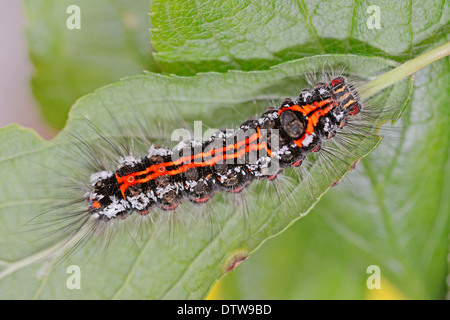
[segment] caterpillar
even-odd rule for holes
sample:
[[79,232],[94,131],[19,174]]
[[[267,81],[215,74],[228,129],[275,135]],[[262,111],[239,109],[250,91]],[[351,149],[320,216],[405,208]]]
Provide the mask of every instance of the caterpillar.
[[259,117],[251,118],[242,123],[237,130],[221,130],[212,135],[208,140],[200,142],[193,140],[182,143],[173,150],[153,144],[144,158],[139,158],[129,155],[120,158],[118,168],[114,171],[104,170],[92,173],[90,177],[90,189],[84,196],[87,216],[106,222],[116,219],[125,219],[134,212],[146,216],[154,206],[167,211],[174,210],[185,199],[198,204],[206,203],[217,191],[239,193],[255,179],[274,180],[284,168],[300,166],[307,155],[313,152],[319,152],[323,141],[331,139],[346,125],[349,119],[361,111],[361,104],[354,88],[343,75],[326,82],[317,83],[312,89],[303,89],[296,99],[285,98],[278,109],[270,108]]

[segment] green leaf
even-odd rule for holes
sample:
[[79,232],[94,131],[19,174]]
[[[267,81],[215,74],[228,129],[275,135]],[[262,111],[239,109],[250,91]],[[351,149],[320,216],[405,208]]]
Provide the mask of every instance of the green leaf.
[[[69,109],[78,98],[106,84],[117,81],[122,77],[141,73],[145,70],[154,71],[159,70],[151,55],[153,50],[148,38],[150,23],[148,15],[149,9],[149,0],[128,1],[101,0],[97,1],[81,0],[76,1],[66,0],[57,1],[47,0],[27,0],[25,4],[27,16],[27,34],[30,54],[36,70],[32,82],[33,92],[40,105],[43,115],[48,123],[58,128],[62,128],[66,120]],[[67,9],[72,5],[77,5],[80,9],[80,29],[71,30],[66,26],[74,12],[67,13]]]
[[[101,240],[95,237],[56,268],[57,259],[41,259],[55,248],[43,246],[37,239],[43,235],[42,230],[26,233],[17,233],[24,224],[50,205],[58,203],[54,196],[61,190],[60,177],[77,175],[78,166],[68,166],[63,155],[76,149],[77,141],[67,141],[61,134],[52,142],[43,141],[32,132],[13,125],[0,130],[0,244],[2,248],[0,259],[0,298],[60,298],[96,298],[197,299],[205,297],[214,282],[269,238],[274,236],[305,215],[330,187],[331,181],[323,173],[313,158],[310,170],[314,184],[297,183],[291,191],[295,197],[278,196],[274,190],[267,189],[264,183],[252,183],[245,207],[249,208],[247,218],[238,205],[232,206],[219,194],[212,199],[213,222],[203,221],[196,214],[191,218],[181,215],[180,220],[189,218],[189,228],[170,229],[157,227],[154,233],[141,232],[136,240],[130,231],[114,235],[106,255],[97,250]],[[188,123],[200,119],[209,127],[221,128],[240,123],[250,116],[260,114],[273,104],[267,100],[279,102],[284,98],[296,96],[301,88],[308,86],[305,77],[313,70],[320,70],[325,65],[334,68],[345,66],[346,72],[364,79],[389,70],[395,65],[384,59],[345,55],[331,55],[307,58],[276,66],[266,71],[251,72],[207,73],[191,77],[164,76],[150,73],[146,75],[130,77],[101,89],[77,101],[71,112],[66,129],[67,134],[80,136],[93,144],[98,140],[86,124],[86,118],[101,128],[109,128],[104,134],[109,139],[124,134],[108,113],[114,114],[115,119],[129,119],[127,128],[134,126],[133,114],[137,108],[148,127],[158,123],[169,124],[180,117]],[[409,78],[383,91],[379,96],[380,116],[374,120],[374,125],[396,119],[402,112],[411,92],[412,84]],[[380,141],[359,137],[361,146],[356,155],[342,155],[345,163],[351,164],[368,154],[378,145]],[[69,290],[66,285],[68,276],[65,266],[78,265],[81,269],[81,290]],[[351,169],[350,165],[336,167],[336,175],[330,179],[342,179]],[[391,112],[382,112],[384,105],[394,106]],[[296,178],[294,169],[286,172]]]
[[[305,0],[197,0],[193,1],[173,0],[153,0],[151,5],[152,11],[151,19],[154,27],[151,31],[152,42],[156,49],[155,59],[165,72],[180,74],[192,74],[205,71],[224,71],[232,69],[249,70],[260,70],[279,63],[310,55],[330,53],[349,53],[367,55],[376,55],[395,60],[400,62],[411,58],[433,46],[441,34],[449,34],[450,9],[446,1],[438,0],[422,2],[378,0],[372,1],[329,0],[325,1]],[[377,12],[368,10],[369,6],[375,6],[379,8],[380,29],[368,27],[368,20]]]
[[[369,276],[366,272],[368,265],[379,265],[381,272],[381,289],[385,298],[444,299],[446,294],[448,239],[450,220],[450,206],[449,202],[450,186],[450,133],[448,126],[450,115],[448,108],[450,93],[448,86],[450,67],[449,59],[445,58],[415,74],[415,89],[409,106],[395,128],[388,131],[380,147],[359,165],[342,187],[331,190],[313,210],[311,214],[287,232],[269,242],[233,273],[223,280],[221,298],[246,299],[315,299],[361,299],[369,297],[372,292],[365,286]],[[401,293],[393,295],[389,293],[389,282]]]

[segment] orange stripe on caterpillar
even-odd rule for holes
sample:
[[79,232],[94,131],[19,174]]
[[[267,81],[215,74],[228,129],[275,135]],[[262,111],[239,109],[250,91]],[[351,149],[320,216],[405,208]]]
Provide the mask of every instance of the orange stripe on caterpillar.
[[[126,198],[125,193],[130,186],[140,183],[146,183],[160,176],[167,175],[173,176],[184,172],[191,168],[196,167],[212,166],[220,161],[231,159],[240,158],[251,151],[257,151],[264,149],[271,158],[272,156],[271,152],[266,142],[251,144],[255,139],[261,139],[262,137],[259,126],[257,128],[257,132],[250,137],[235,144],[224,147],[218,150],[226,151],[232,149],[233,145],[236,148],[245,145],[245,148],[231,154],[222,153],[209,160],[198,163],[193,162],[185,164],[178,168],[170,171],[166,170],[166,167],[172,167],[176,161],[172,162],[167,162],[150,166],[149,168],[157,168],[153,173],[148,175],[144,178],[138,179],[133,178],[137,175],[142,175],[143,172],[147,173],[147,171],[152,172],[147,168],[145,171],[141,171],[137,173],[133,173],[121,177],[116,173],[117,182],[119,183],[121,192],[124,199]],[[191,160],[209,155],[215,154],[215,152],[204,152],[185,158]]]

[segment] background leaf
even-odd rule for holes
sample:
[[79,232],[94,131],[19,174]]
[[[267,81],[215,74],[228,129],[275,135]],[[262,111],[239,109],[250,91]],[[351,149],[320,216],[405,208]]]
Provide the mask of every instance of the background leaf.
[[[122,77],[141,73],[145,70],[154,71],[159,70],[151,55],[153,49],[148,38],[150,23],[148,15],[149,9],[149,0],[137,0],[133,1],[119,0],[102,0],[96,1],[80,0],[75,2],[70,0],[53,1],[49,0],[26,0],[27,23],[27,34],[30,54],[36,70],[32,83],[33,92],[40,105],[43,115],[48,123],[58,128],[62,128],[66,120],[69,109],[78,98],[106,84],[117,81]],[[66,26],[66,22],[70,15],[66,11],[70,5],[76,5],[80,7],[81,19],[81,30],[69,30]]]
[[[232,69],[251,70],[260,70],[276,64],[309,55],[332,53],[348,53],[380,56],[398,61],[402,61],[413,57],[434,45],[441,35],[449,33],[450,8],[445,0],[438,0],[422,2],[378,0],[368,1],[329,0],[325,1],[303,0],[197,0],[193,1],[173,0],[153,0],[151,17],[154,28],[151,32],[153,44],[156,48],[155,59],[165,72],[180,74],[193,74],[204,71],[223,71]],[[374,5],[379,7],[381,29],[369,29],[366,22],[374,12],[367,12],[367,8]]]
[[[252,184],[246,205],[249,209],[248,221],[241,211],[218,195],[213,199],[214,215],[220,222],[220,231],[196,220],[186,229],[177,230],[174,242],[169,232],[150,234],[142,231],[136,245],[129,233],[119,234],[112,241],[109,254],[102,255],[98,250],[99,241],[95,238],[46,277],[55,260],[35,261],[37,254],[46,248],[37,240],[42,234],[42,230],[16,235],[24,224],[49,205],[56,204],[62,175],[79,176],[77,166],[69,167],[63,155],[75,148],[76,141],[68,142],[60,134],[53,144],[40,140],[32,132],[12,126],[2,129],[1,150],[0,212],[2,240],[0,296],[12,298],[110,298],[195,299],[204,298],[214,281],[226,273],[236,256],[240,259],[256,249],[262,242],[278,233],[309,211],[310,207],[329,189],[330,184],[317,165],[310,170],[316,183],[312,185],[298,183],[292,191],[296,196],[290,200],[277,197],[275,192],[268,193],[264,185]],[[73,109],[66,128],[68,133],[80,135],[89,142],[95,142],[95,136],[86,124],[84,116],[105,130],[104,135],[110,138],[123,133],[106,113],[105,104],[117,120],[128,118],[135,108],[141,108],[142,117],[150,126],[158,121],[169,123],[178,117],[188,120],[203,119],[207,126],[241,123],[248,116],[261,113],[269,106],[268,97],[276,101],[298,94],[298,89],[307,86],[304,74],[310,74],[311,67],[318,68],[325,64],[334,67],[346,65],[348,72],[364,77],[392,69],[392,63],[381,59],[352,56],[323,56],[308,58],[277,66],[268,71],[254,72],[207,73],[192,77],[170,77],[153,74],[131,77],[101,89],[77,102]],[[406,80],[384,91],[380,98],[384,103],[396,97],[404,102],[408,100],[412,82]],[[82,290],[68,290],[66,286],[67,275],[64,266],[74,265],[82,267]],[[346,163],[352,163],[372,150],[379,142],[362,138],[358,156],[343,156]],[[394,120],[403,109],[403,104],[398,104],[394,114],[384,112],[378,121]],[[335,178],[343,176],[351,169],[349,165],[340,169]],[[42,164],[52,169],[43,171]],[[312,187],[312,197],[307,189]],[[128,128],[132,126],[129,122],[124,127]],[[37,187],[35,182],[44,182]]]

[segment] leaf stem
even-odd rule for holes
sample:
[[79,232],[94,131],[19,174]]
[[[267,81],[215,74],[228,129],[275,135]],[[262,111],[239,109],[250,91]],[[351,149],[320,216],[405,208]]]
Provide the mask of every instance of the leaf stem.
[[415,58],[408,61],[396,68],[379,76],[363,85],[360,90],[360,94],[363,99],[367,98],[399,81],[404,78],[414,73],[428,65],[438,60],[450,55],[450,41],[444,44],[422,54]]

